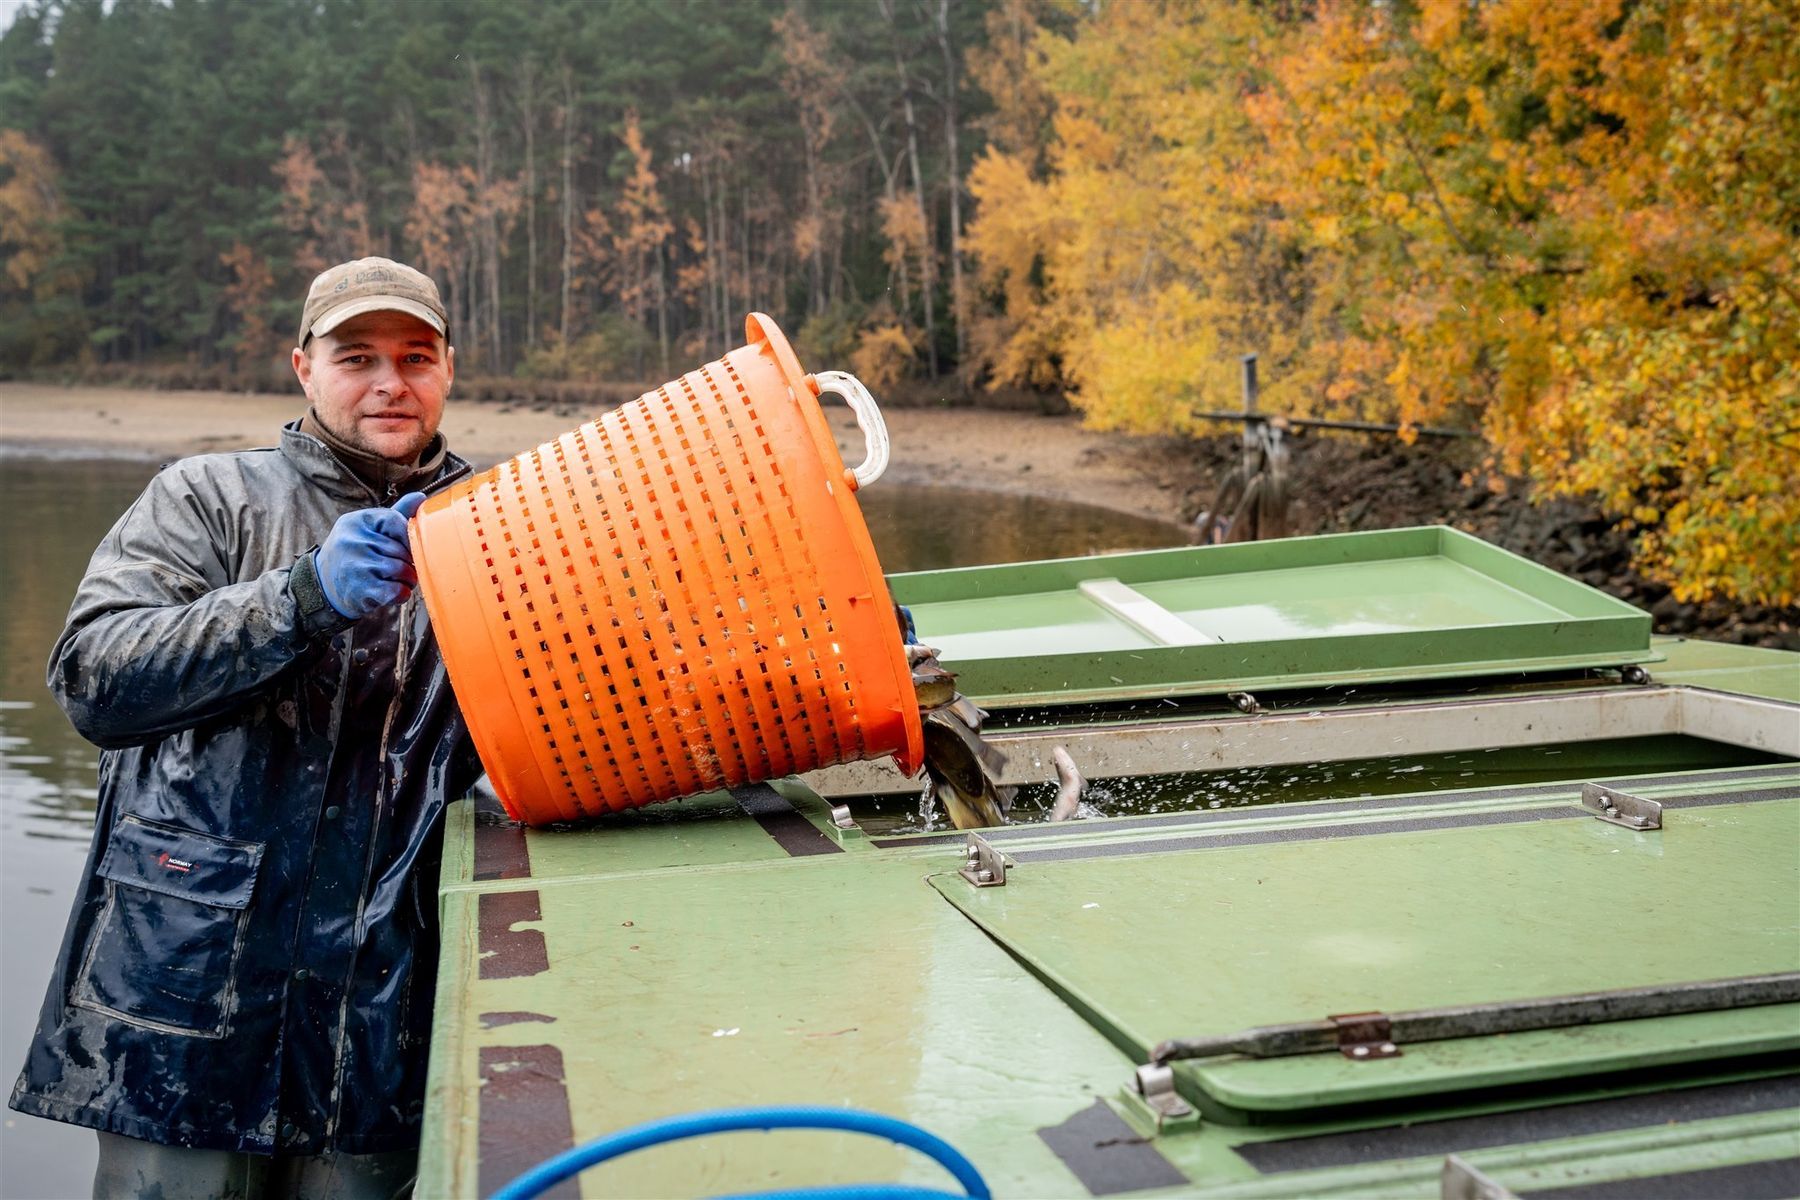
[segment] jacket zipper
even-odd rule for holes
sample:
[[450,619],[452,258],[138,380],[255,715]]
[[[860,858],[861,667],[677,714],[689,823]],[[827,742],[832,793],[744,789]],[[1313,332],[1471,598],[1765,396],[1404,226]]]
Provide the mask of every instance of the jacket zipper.
[[[389,764],[388,749],[392,729],[399,712],[409,669],[408,638],[413,610],[418,601],[416,593],[401,606],[395,657],[395,688],[384,718],[378,750],[377,790],[353,930],[352,959],[344,980],[344,992],[338,1015],[334,1056],[334,1074],[325,1137],[332,1138],[341,1119],[345,1047],[349,1004],[353,992],[357,965],[364,936],[367,904],[372,881],[373,863],[384,804],[387,796]],[[470,468],[465,464],[443,474],[422,490],[434,494],[470,473]],[[390,481],[385,489],[388,503],[398,498],[398,483]],[[382,498],[364,484],[372,498]]]
[[353,930],[352,957],[345,981],[338,1017],[330,1116],[325,1136],[331,1137],[340,1121],[343,1096],[343,1076],[348,1010],[354,990],[357,964],[365,934],[366,909],[372,882],[374,856],[379,842],[379,831],[389,791],[389,761],[388,748],[392,729],[402,703],[409,668],[408,637],[417,594],[403,602],[400,610],[396,643],[394,691],[384,717],[378,749],[376,790]]

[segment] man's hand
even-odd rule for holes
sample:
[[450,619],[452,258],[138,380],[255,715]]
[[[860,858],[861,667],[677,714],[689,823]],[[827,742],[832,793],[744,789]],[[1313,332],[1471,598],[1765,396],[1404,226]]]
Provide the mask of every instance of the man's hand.
[[401,496],[391,508],[366,508],[342,515],[315,554],[315,568],[328,603],[346,618],[360,618],[408,597],[417,581],[410,550],[408,521],[427,497],[419,491]]

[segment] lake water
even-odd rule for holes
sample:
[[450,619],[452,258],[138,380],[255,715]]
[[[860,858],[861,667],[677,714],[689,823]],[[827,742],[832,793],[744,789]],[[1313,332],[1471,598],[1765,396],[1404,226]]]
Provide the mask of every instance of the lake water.
[[[0,1085],[8,1091],[24,1055],[89,842],[94,807],[96,750],[74,733],[44,687],[45,662],[93,548],[156,470],[148,463],[0,459],[0,574],[6,601],[0,608],[0,851],[0,1049]],[[1081,505],[945,488],[912,488],[877,483],[859,496],[885,570],[904,571],[1156,547],[1180,543],[1183,531],[1169,525]],[[0,1134],[0,1198],[51,1198],[88,1196],[95,1154],[90,1132],[5,1111]]]

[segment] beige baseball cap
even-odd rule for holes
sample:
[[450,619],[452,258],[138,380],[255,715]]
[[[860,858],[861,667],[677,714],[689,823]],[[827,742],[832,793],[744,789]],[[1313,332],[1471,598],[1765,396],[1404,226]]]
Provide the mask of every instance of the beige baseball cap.
[[375,311],[398,311],[412,315],[432,326],[440,334],[447,334],[447,314],[432,278],[409,266],[383,257],[368,257],[333,266],[316,277],[308,290],[297,342],[303,349],[312,336],[325,334],[352,317]]

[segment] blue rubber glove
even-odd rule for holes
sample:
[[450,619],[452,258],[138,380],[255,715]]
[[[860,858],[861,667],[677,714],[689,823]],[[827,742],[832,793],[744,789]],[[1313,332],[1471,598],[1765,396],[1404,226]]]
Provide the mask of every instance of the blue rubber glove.
[[419,491],[401,496],[391,508],[372,507],[343,514],[315,554],[314,566],[327,600],[342,617],[357,619],[409,597],[417,581],[410,550],[408,521],[427,497]]

